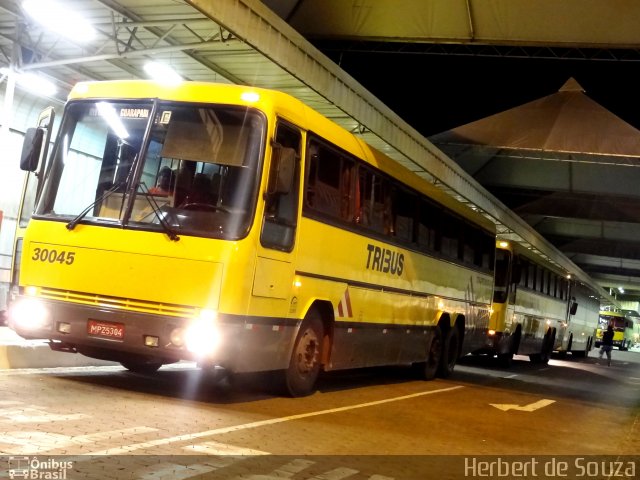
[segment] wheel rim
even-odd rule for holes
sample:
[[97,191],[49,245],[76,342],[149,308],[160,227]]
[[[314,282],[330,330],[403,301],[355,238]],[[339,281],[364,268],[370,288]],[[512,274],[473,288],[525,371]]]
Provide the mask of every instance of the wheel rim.
[[306,375],[312,373],[318,363],[319,351],[319,338],[317,334],[314,330],[309,328],[305,331],[296,348],[295,355],[295,363],[297,371],[302,375]]
[[429,365],[437,365],[439,361],[441,355],[442,349],[442,342],[440,337],[437,335],[433,338],[427,361]]

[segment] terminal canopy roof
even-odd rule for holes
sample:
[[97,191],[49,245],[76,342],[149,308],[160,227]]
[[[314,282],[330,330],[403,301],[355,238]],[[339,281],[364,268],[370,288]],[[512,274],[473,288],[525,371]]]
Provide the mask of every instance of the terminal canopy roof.
[[576,81],[570,78],[557,92],[522,105],[430,137],[431,141],[453,159],[465,170],[604,286],[636,289],[632,278],[640,276],[640,192],[638,186],[640,159],[640,131],[636,129],[591,99]]

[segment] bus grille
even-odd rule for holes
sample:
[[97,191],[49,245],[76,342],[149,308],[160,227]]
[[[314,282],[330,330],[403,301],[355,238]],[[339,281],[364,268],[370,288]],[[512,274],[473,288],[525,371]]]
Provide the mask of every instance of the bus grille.
[[172,304],[166,304],[133,299],[122,298],[68,291],[45,288],[41,288],[40,297],[53,300],[64,301],[78,304],[89,305],[117,310],[133,311],[141,313],[159,314],[169,316],[193,318],[197,313],[196,308]]

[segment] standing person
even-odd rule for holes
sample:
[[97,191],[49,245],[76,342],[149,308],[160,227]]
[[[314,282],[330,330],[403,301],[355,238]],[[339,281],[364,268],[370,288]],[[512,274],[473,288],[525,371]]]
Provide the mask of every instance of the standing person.
[[604,352],[606,352],[608,362],[608,366],[612,365],[611,364],[611,352],[613,348],[613,341],[614,333],[613,326],[609,323],[607,330],[603,334],[602,339],[602,343],[601,348],[599,354],[599,358],[602,358]]

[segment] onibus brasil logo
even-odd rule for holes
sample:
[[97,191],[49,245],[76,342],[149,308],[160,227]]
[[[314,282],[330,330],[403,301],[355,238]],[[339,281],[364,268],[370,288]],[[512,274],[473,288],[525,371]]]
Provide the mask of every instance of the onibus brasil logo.
[[41,459],[37,457],[23,456],[8,456],[9,479],[27,479],[50,480],[64,480],[68,478],[67,471],[73,469],[73,462],[57,460],[53,458]]

